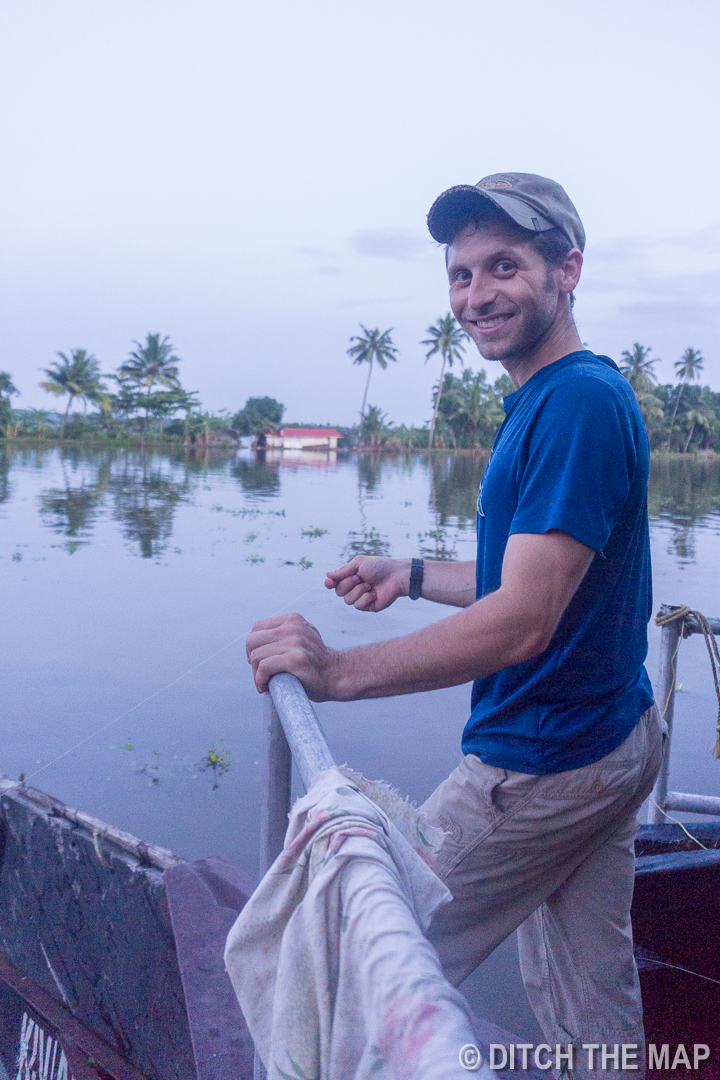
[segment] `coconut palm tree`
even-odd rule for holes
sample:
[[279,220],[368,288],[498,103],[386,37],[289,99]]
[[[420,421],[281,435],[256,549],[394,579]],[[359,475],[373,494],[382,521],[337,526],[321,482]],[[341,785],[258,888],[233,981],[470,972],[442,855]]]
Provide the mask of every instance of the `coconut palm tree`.
[[686,385],[697,377],[703,369],[704,363],[703,357],[699,350],[688,348],[680,359],[674,365],[679,381],[679,387],[673,410],[667,444],[667,449],[670,449],[675,420],[682,395]]
[[97,359],[84,349],[71,350],[70,357],[58,351],[60,360],[44,371],[49,378],[39,384],[42,388],[58,397],[68,394],[68,403],[61,423],[60,436],[62,440],[68,414],[75,398],[82,399],[86,409],[88,401],[99,404],[108,391],[102,382]]
[[391,341],[392,327],[382,333],[378,329],[368,330],[361,324],[364,335],[353,336],[350,340],[356,343],[347,350],[347,354],[353,358],[353,364],[367,363],[369,369],[361,408],[360,427],[360,433],[362,433],[367,396],[373,362],[376,362],[381,369],[386,370],[389,361],[396,361],[397,349]]
[[378,406],[368,405],[364,423],[363,431],[369,440],[370,446],[374,448],[381,440],[384,433],[387,427],[387,414],[382,412]]
[[623,350],[620,370],[636,392],[649,391],[657,381],[654,371],[654,365],[658,362],[657,358],[651,360],[650,355],[652,347],[645,347],[636,342],[631,351]]
[[696,427],[703,428],[705,431],[709,430],[712,424],[713,417],[708,410],[698,403],[683,413],[683,418],[685,422],[690,424],[689,432],[682,452],[686,454]]
[[47,429],[52,426],[52,414],[48,411],[42,409],[30,408],[26,412],[27,422],[30,428],[31,433],[39,437],[43,437],[46,433]]
[[442,358],[441,369],[434,409],[429,435],[428,448],[432,449],[435,429],[440,401],[443,389],[444,374],[446,365],[451,368],[455,360],[459,360],[461,364],[467,336],[457,323],[453,315],[449,313],[427,329],[431,337],[420,343],[429,347],[426,357],[426,363],[433,356],[439,353]]
[[7,402],[9,402],[11,396],[19,394],[19,392],[13,383],[10,374],[4,371],[0,371],[0,398],[4,397]]
[[12,417],[12,410],[10,401],[11,395],[20,393],[12,382],[10,374],[4,371],[0,371],[0,430],[4,431],[6,435],[12,435],[11,429]]
[[174,390],[180,388],[177,365],[181,359],[172,354],[174,347],[167,336],[161,339],[159,333],[153,334],[147,333],[145,346],[135,341],[136,348],[130,355],[129,359],[120,366],[118,378],[120,382],[145,388],[143,433],[147,426],[147,422],[152,405],[151,398],[153,386],[158,385]]

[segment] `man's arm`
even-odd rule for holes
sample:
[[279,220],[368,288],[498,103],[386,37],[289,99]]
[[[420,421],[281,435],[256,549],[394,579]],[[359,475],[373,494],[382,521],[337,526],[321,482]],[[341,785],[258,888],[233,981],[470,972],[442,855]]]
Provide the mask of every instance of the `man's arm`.
[[[357,556],[338,570],[327,573],[325,584],[327,589],[332,589],[350,605],[354,605],[358,610],[376,612],[385,609],[397,599],[409,595],[411,559],[393,559],[374,556]],[[436,602],[457,607],[467,607],[475,601],[475,562],[447,563],[437,561],[425,560],[422,590],[422,598]]]
[[353,700],[409,693],[460,684],[532,658],[546,650],[559,621],[592,562],[595,552],[564,532],[554,531],[541,534],[515,534],[507,541],[500,587],[459,613],[412,634],[392,640],[339,652],[326,646],[317,630],[298,615],[285,615],[256,623],[247,641],[247,653],[259,692],[266,690],[269,677],[281,671],[296,674],[313,700]]

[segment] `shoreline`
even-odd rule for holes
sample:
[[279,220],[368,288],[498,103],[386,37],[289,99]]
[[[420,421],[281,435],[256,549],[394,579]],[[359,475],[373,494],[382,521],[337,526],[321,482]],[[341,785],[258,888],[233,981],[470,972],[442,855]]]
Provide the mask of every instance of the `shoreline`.
[[[115,440],[42,438],[0,436],[0,447],[44,448],[65,447],[76,449],[83,447],[109,449],[126,449],[181,450],[191,452],[210,451],[235,452],[243,448],[234,443],[186,443],[182,440],[164,439],[121,439]],[[350,448],[338,448],[335,453],[345,455],[354,454],[394,457],[406,455],[419,455],[434,456],[445,455],[490,457],[491,448],[427,448],[419,447],[397,448],[359,446]],[[686,453],[678,451],[651,450],[650,455],[653,460],[720,460],[720,453],[713,450],[699,450]],[[302,451],[310,457],[328,452],[323,450],[308,450]]]

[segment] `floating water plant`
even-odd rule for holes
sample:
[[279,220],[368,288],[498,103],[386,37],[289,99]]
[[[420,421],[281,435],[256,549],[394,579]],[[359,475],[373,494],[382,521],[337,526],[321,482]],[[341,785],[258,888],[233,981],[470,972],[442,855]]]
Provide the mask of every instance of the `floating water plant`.
[[[448,538],[446,530],[442,528],[436,528],[423,533],[418,533],[421,553],[439,561],[455,561],[457,557],[454,538]],[[427,545],[427,540],[434,541],[434,546]]]
[[250,562],[251,564],[255,564],[262,563],[265,561],[264,557],[257,554],[253,554],[245,559],[246,562]]
[[[212,790],[216,790],[219,786],[219,778],[229,771],[232,765],[231,756],[223,749],[219,749],[216,747],[211,747],[207,752],[205,756],[198,764],[199,770],[203,772],[211,772],[213,779]],[[220,738],[219,743],[225,740]]]
[[383,556],[389,554],[390,544],[374,526],[362,532],[352,531],[348,533],[349,542],[343,555],[348,558],[361,554]]
[[226,508],[219,504],[215,504],[210,507],[211,511],[228,513],[232,516],[239,517],[276,516],[285,518],[286,514],[285,509],[279,510],[263,510],[256,508],[244,508],[232,509]]
[[298,564],[302,570],[306,570],[312,567],[313,565],[312,561],[307,560],[305,556],[304,556],[299,560]]
[[301,531],[301,535],[310,539],[322,537],[322,536],[327,534],[328,530],[315,527],[316,528],[302,529]]

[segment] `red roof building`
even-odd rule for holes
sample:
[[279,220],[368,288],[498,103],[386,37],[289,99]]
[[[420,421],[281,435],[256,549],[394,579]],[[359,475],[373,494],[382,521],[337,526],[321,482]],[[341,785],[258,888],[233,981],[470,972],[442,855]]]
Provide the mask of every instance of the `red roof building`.
[[275,448],[299,450],[312,449],[337,449],[338,439],[342,438],[342,434],[333,428],[313,428],[285,427],[277,431],[265,432],[265,445],[269,448]]

